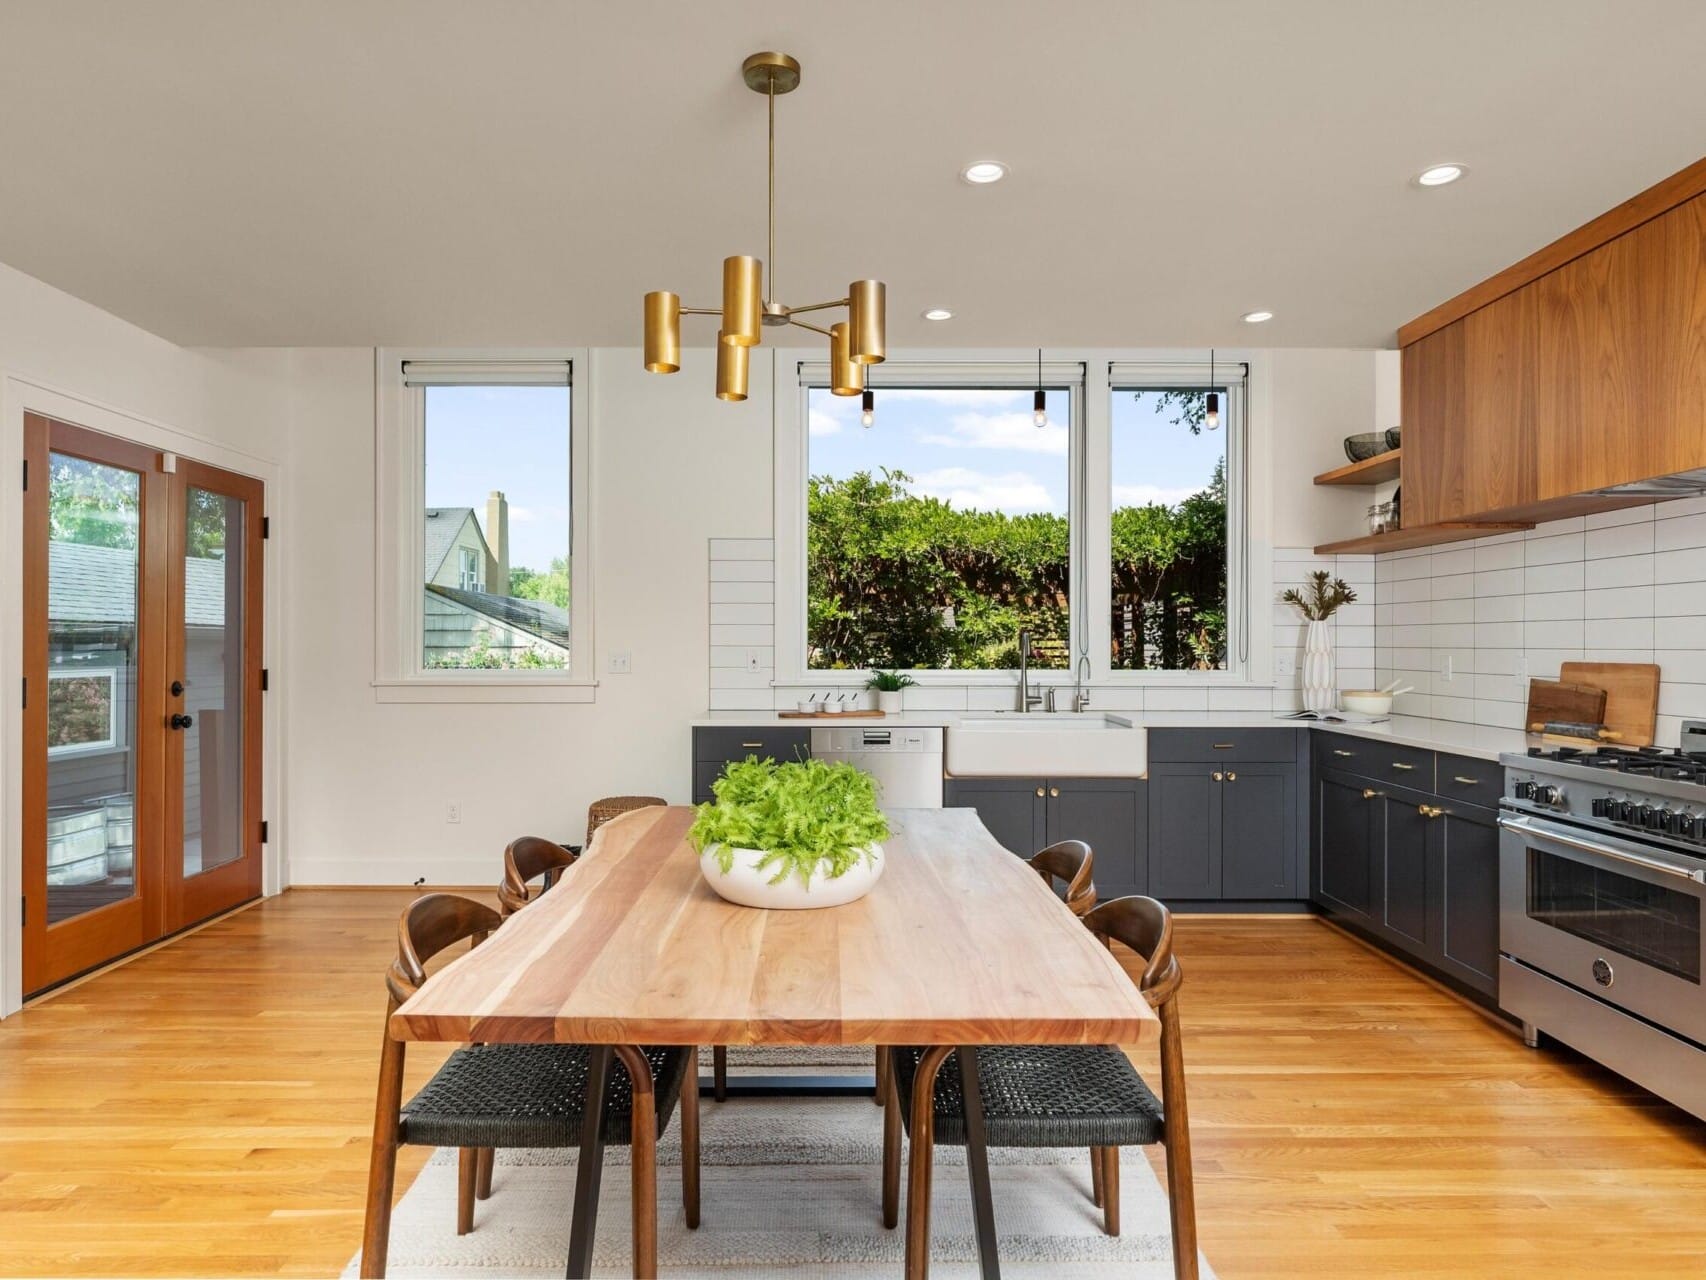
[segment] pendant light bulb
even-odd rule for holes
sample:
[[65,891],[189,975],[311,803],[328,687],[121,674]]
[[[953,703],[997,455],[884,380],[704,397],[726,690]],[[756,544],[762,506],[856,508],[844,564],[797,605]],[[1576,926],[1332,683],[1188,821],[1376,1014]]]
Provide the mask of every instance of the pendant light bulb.
[[874,417],[874,391],[867,389],[862,393],[861,406],[861,420],[862,426],[868,428],[873,425]]
[[1047,427],[1048,421],[1046,407],[1046,393],[1040,388],[1035,391],[1033,399],[1033,418],[1035,426],[1039,428]]
[[1217,430],[1220,424],[1219,395],[1211,390],[1206,397],[1206,404],[1205,425],[1208,430]]

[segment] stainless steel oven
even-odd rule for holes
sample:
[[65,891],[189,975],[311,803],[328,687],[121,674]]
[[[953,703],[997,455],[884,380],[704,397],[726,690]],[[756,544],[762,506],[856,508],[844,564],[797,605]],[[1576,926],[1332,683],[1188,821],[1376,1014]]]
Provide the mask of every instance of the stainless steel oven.
[[1500,913],[1501,950],[1508,956],[1568,985],[1696,1041],[1706,1044],[1706,990],[1701,983],[1706,964],[1706,871],[1649,845],[1569,826],[1530,814],[1506,814],[1501,818]]

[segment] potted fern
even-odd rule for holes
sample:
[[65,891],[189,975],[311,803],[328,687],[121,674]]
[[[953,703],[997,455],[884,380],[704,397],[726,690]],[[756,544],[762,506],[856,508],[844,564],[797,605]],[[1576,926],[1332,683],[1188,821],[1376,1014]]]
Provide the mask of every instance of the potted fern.
[[1336,703],[1336,688],[1332,634],[1327,622],[1342,606],[1356,600],[1356,594],[1343,579],[1333,577],[1325,570],[1311,572],[1309,583],[1303,591],[1293,588],[1282,593],[1281,601],[1297,608],[1307,621],[1301,682],[1302,699],[1306,710],[1320,714],[1332,711]]
[[877,784],[871,776],[848,764],[812,760],[781,764],[753,757],[730,765],[712,787],[715,801],[700,806],[687,838],[699,854],[702,875],[713,890],[728,901],[759,908],[796,909],[838,906],[865,896],[881,877],[889,826],[877,802]]
[[875,668],[865,687],[875,693],[877,710],[886,714],[897,714],[903,710],[904,688],[915,686],[916,682],[912,677],[897,670],[885,671]]

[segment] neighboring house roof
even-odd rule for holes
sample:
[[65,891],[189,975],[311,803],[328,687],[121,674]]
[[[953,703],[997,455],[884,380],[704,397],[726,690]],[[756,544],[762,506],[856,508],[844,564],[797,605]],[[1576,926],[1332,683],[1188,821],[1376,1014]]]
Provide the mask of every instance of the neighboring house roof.
[[456,508],[426,508],[424,514],[424,580],[430,582],[438,576],[451,548],[456,544],[465,523],[472,521],[475,535],[484,553],[490,555],[489,547],[472,508],[460,507]]
[[570,642],[568,612],[556,606],[541,601],[456,589],[428,583],[426,591],[552,644],[567,648]]
[[[135,622],[137,552],[129,549],[56,541],[49,542],[49,622],[119,625]],[[226,565],[222,559],[186,558],[186,622],[192,626],[222,626],[226,623],[224,603]]]

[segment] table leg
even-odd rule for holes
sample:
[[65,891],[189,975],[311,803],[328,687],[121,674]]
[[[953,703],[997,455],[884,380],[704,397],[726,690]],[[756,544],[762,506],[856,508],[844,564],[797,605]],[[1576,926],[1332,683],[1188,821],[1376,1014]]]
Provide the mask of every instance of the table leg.
[[917,1066],[911,1097],[907,1101],[912,1109],[911,1139],[906,1207],[905,1280],[927,1280],[930,1251],[930,1187],[933,1159],[933,1105],[935,1079],[942,1065],[952,1050],[952,1046],[932,1046],[924,1051]]
[[639,1280],[649,1280],[657,1275],[657,1233],[656,1168],[657,1113],[651,1065],[643,1050],[637,1046],[621,1045],[614,1049],[629,1073],[632,1093],[631,1132],[631,1183],[633,1275]]
[[1000,1269],[987,1156],[986,1132],[979,1083],[977,1048],[962,1045],[957,1051],[966,1130],[966,1159],[970,1182],[981,1277],[985,1280],[999,1280]]
[[568,1280],[587,1280],[591,1273],[591,1263],[603,1159],[603,1127],[607,1085],[613,1053],[611,1045],[593,1045],[590,1050],[587,1092],[577,1168],[567,1269]]

